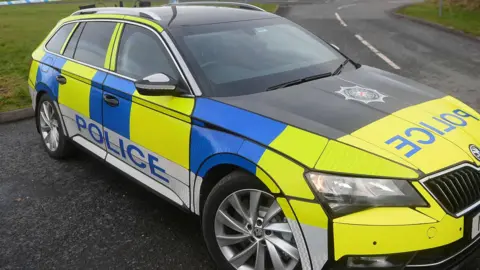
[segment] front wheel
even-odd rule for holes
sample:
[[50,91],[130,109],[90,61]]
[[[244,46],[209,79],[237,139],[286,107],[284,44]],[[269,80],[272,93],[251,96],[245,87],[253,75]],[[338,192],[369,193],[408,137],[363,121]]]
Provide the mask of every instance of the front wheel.
[[242,171],[235,171],[222,179],[213,189],[209,195],[205,204],[202,219],[202,223],[205,240],[210,253],[220,269],[293,269],[300,268],[299,254],[292,231],[282,210],[273,195],[269,193],[263,184],[254,176]]
[[43,144],[48,153],[52,158],[61,159],[66,157],[71,154],[73,147],[64,134],[60,120],[60,115],[53,102],[47,94],[43,94],[40,98],[36,113],[36,118]]

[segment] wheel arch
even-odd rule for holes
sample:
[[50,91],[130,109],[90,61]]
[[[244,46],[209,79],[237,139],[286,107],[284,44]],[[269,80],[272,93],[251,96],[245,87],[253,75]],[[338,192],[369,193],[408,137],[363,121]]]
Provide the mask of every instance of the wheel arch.
[[[48,94],[47,90],[38,90],[35,99],[35,118],[38,110],[40,100],[43,95]],[[37,132],[40,132],[40,127],[39,129],[38,121],[35,121],[35,125],[36,125]]]
[[193,201],[195,202],[195,206],[194,210],[197,214],[201,215],[203,211],[203,207],[206,200],[213,188],[223,177],[236,170],[243,170],[254,176],[265,185],[265,186],[271,193],[275,194],[282,193],[276,182],[259,166],[244,156],[232,153],[218,153],[209,157],[203,162],[199,168],[194,181],[195,189]]
[[45,83],[43,82],[37,82],[35,86],[35,90],[37,91],[37,101],[38,101],[40,97],[38,96],[41,96],[40,93],[45,94],[49,94],[49,95],[52,100],[56,100],[57,98],[58,97],[54,94],[54,90]]
[[[36,116],[39,107],[40,105],[40,100],[44,95],[48,95],[52,100],[55,107],[59,114],[61,127],[62,127],[63,134],[68,137],[68,135],[62,113],[60,110],[59,104],[58,104],[51,91],[49,91],[47,86],[47,88],[44,88],[36,89],[37,93],[35,99],[35,112],[34,110],[35,115],[34,116],[36,120],[37,114]],[[37,131],[38,132],[40,133],[40,129],[38,121],[35,120],[35,123]]]

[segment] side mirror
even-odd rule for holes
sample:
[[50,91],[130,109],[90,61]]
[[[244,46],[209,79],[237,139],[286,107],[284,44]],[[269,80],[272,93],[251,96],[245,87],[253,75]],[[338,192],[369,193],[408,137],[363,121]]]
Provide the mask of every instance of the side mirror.
[[339,51],[340,51],[339,47],[336,45],[332,43],[330,43],[330,45]]
[[135,86],[138,92],[143,95],[152,96],[171,96],[178,95],[180,91],[177,91],[178,86],[178,82],[169,76],[163,73],[157,73],[148,76],[142,79],[135,82]]

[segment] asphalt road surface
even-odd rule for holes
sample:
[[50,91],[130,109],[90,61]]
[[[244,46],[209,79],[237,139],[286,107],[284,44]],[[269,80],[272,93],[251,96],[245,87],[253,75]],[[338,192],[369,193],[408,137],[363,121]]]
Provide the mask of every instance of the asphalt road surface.
[[9,269],[85,269],[89,268],[110,269],[144,269],[148,268],[173,269],[210,269],[214,268],[204,245],[200,229],[199,220],[194,216],[185,213],[147,191],[139,185],[127,179],[91,156],[82,152],[69,161],[56,161],[49,158],[43,148],[39,136],[34,130],[34,120],[28,120],[0,126],[0,268]]
[[[360,63],[387,70],[428,85],[455,96],[480,112],[480,41],[475,41],[404,19],[400,19],[392,16],[389,11],[404,4],[416,2],[407,0],[322,0],[324,4],[310,5],[300,5],[287,12],[285,16],[321,37],[325,40],[336,45],[347,55]],[[368,43],[377,53],[362,42]],[[378,54],[382,54],[387,60],[382,59]]]
[[[43,149],[38,135],[35,131],[33,119],[0,126],[0,269],[109,268],[214,269],[203,242],[198,219],[177,209],[88,155],[80,152],[76,157],[67,161],[56,161],[49,158]],[[457,97],[480,110],[480,43],[408,21],[391,17],[386,11],[405,2],[378,0],[326,0],[313,5],[298,5],[284,15],[330,42],[335,44],[348,55],[361,63],[388,70],[432,86]],[[471,269],[478,269],[480,258],[471,265]]]

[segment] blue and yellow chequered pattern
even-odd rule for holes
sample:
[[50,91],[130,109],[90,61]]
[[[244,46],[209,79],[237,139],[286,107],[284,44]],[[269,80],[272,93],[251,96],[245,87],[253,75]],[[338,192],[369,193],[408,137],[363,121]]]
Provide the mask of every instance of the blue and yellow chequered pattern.
[[[101,125],[106,129],[147,149],[203,177],[210,169],[219,164],[226,163],[234,164],[251,172],[259,177],[272,191],[277,193],[284,189],[287,195],[313,199],[313,195],[302,177],[303,165],[312,167],[328,141],[324,138],[258,115],[209,99],[197,98],[196,105],[194,98],[166,97],[148,97],[137,94],[133,81],[114,75],[38,50],[33,54],[39,54],[39,66],[32,65],[32,71],[37,69],[35,85],[37,90],[42,91],[41,83],[58,103]],[[113,60],[106,59],[104,68],[115,69],[115,61],[122,24],[118,23],[108,47],[113,50],[108,56]],[[233,132],[233,134],[215,130],[198,125],[190,125],[192,113],[194,119],[200,119],[205,122]],[[118,107],[103,106],[103,94],[108,94],[120,100]],[[60,86],[54,78],[61,73],[67,78],[68,83]],[[54,69],[50,69],[47,73],[42,71],[42,67],[53,63]],[[294,163],[283,156],[287,154],[301,163]],[[96,15],[82,15],[74,17],[91,18]],[[317,145],[313,151],[309,145]],[[291,144],[293,139],[297,144]],[[66,18],[62,22],[71,20]]]
[[7,5],[18,5],[25,4],[42,3],[46,3],[59,1],[61,0],[15,0],[11,1],[0,1],[0,6]]
[[[49,53],[45,53],[41,57],[40,62],[32,62],[30,84],[36,85],[35,90],[48,93],[52,99],[58,102],[70,137],[80,136],[113,155],[129,165],[175,191],[185,204],[189,205],[189,193],[188,189],[189,179],[189,145],[191,128],[190,115],[194,106],[194,98],[170,97],[150,97],[139,95],[132,81]],[[113,107],[106,105],[103,97],[106,93],[120,100],[118,106]],[[67,83],[62,85],[56,81],[56,76],[61,75],[67,79]]]
[[[407,166],[361,150],[341,142],[327,139],[323,137],[239,108],[210,99],[204,98],[197,98],[193,117],[210,125],[221,127],[229,132],[216,131],[199,126],[194,126],[192,130],[191,170],[203,178],[211,167],[224,163],[231,163],[241,167],[255,174],[262,180],[268,176],[285,195],[307,199],[315,199],[303,176],[306,168],[316,168],[323,171],[357,173],[361,175],[384,176],[392,176],[406,178],[414,178],[419,177],[415,170]],[[352,162],[335,162],[339,160],[352,160]],[[273,185],[267,184],[272,191]],[[351,170],[346,171],[347,167]]]
[[[335,219],[329,229],[327,214],[317,201],[304,176],[307,167],[325,172],[354,174],[381,177],[393,177],[416,179],[420,177],[419,168],[425,172],[431,172],[447,165],[436,161],[435,149],[443,149],[450,155],[441,162],[453,163],[471,160],[468,155],[439,139],[436,148],[432,146],[425,147],[421,155],[408,160],[392,153],[388,146],[365,143],[369,137],[381,142],[388,140],[395,132],[399,133],[408,128],[405,123],[396,121],[396,117],[411,119],[431,117],[423,110],[433,114],[466,106],[449,97],[431,101],[404,109],[336,140],[331,140],[272,119],[207,98],[152,96],[140,95],[131,80],[59,57],[39,49],[34,52],[29,77],[29,84],[39,91],[44,91],[64,107],[89,120],[76,124],[84,129],[92,122],[104,127],[104,135],[94,134],[90,140],[96,141],[95,136],[104,136],[105,140],[97,140],[97,143],[151,177],[158,176],[157,180],[166,182],[188,204],[189,192],[193,193],[192,177],[206,178],[211,169],[220,165],[235,165],[257,176],[276,197],[287,217],[293,221],[298,221],[310,250],[316,250],[313,258],[326,258],[328,230],[333,227],[335,261],[348,254],[383,254],[435,247],[453,242],[463,236],[463,218],[455,219],[447,215],[421,185],[414,183],[415,187],[429,203],[431,207],[417,208],[373,209]],[[468,111],[472,119],[465,132],[449,133],[444,137],[449,140],[475,143],[478,139],[469,137],[480,124],[472,120],[480,117],[474,112]],[[121,28],[120,23],[112,34],[110,61],[106,59],[103,68],[114,70]],[[104,104],[103,97],[104,93],[119,99],[119,105],[114,108]],[[425,239],[426,233],[433,225],[438,231],[438,236],[435,240]],[[68,84],[59,85],[55,78],[60,73],[67,78]],[[415,241],[406,241],[401,237],[406,234],[415,235]],[[169,175],[178,179],[180,183],[174,183]],[[317,265],[324,263],[325,259],[318,259]],[[89,14],[76,17],[92,18]],[[377,241],[379,245],[371,246],[372,241]],[[318,250],[320,241],[323,246]]]
[[[45,52],[41,46],[33,54],[34,60],[31,67],[30,82],[39,91],[46,91],[60,104],[90,119],[125,138],[130,140],[158,154],[167,158],[185,168],[189,169],[190,116],[193,110],[194,104],[194,98],[166,97],[149,97],[139,95],[132,81],[70,60]],[[107,18],[126,19],[145,24],[160,32],[164,30],[157,24],[142,18],[120,15],[82,15],[63,19],[49,35],[50,37],[62,23],[75,19]],[[104,68],[115,69],[115,61],[109,58],[115,58],[121,30],[124,24],[118,23],[113,34],[108,48],[114,52],[109,51],[105,60]],[[103,91],[121,100],[117,107],[103,106]],[[64,85],[59,85],[55,77],[61,74],[67,78],[68,83]],[[143,123],[157,123],[147,126]],[[34,71],[36,80],[32,80]]]
[[158,154],[187,169],[189,168],[189,146],[191,125],[189,120],[194,106],[195,100],[191,98],[159,96],[143,96],[138,93],[135,88],[134,83],[129,80],[110,74],[109,74],[104,83],[104,91],[120,100],[119,106],[115,107],[103,106],[104,112],[103,126],[136,143]]
[[[281,190],[288,195],[309,199],[313,199],[313,194],[303,178],[304,167],[286,158],[282,155],[268,148],[288,153],[298,160],[302,160],[313,165],[318,157],[322,150],[322,143],[326,143],[326,139],[311,136],[285,124],[214,100],[203,98],[197,98],[193,117],[204,122],[208,125],[218,126],[229,131],[228,133],[197,126],[192,129],[190,170],[202,177],[213,167],[222,164],[234,164],[258,176],[272,192],[277,193]],[[300,149],[301,145],[293,146],[286,142],[296,137],[298,143],[308,143],[313,141],[319,145],[319,149],[313,153],[304,149]]]
[[[68,83],[59,86],[58,102],[87,117],[88,117],[98,123],[102,123],[102,103],[102,85],[106,77],[106,73],[102,71],[71,61],[66,61],[66,62],[61,69],[63,77],[66,77]],[[58,59],[62,59],[59,56]]]
[[[150,97],[139,95],[132,81],[97,68],[88,66],[45,51],[43,45],[63,23],[74,19],[109,18],[119,19],[128,17],[133,21],[149,25],[158,31],[162,30],[160,26],[148,20],[135,17],[103,14],[105,15],[84,15],[70,17],[62,20],[34,52],[29,77],[29,85],[38,91],[47,93],[53,101],[57,101],[69,136],[76,141],[80,137],[98,147],[97,155],[102,158],[107,158],[106,151],[120,160],[145,174],[174,191],[185,204],[189,206],[189,162],[190,118],[194,105],[194,98],[168,97]],[[112,35],[106,59],[102,68],[106,70],[114,70],[116,53],[123,24],[118,23]],[[117,107],[108,106],[104,101],[105,93],[120,100]],[[68,79],[66,84],[60,85],[56,79],[59,74]]]

